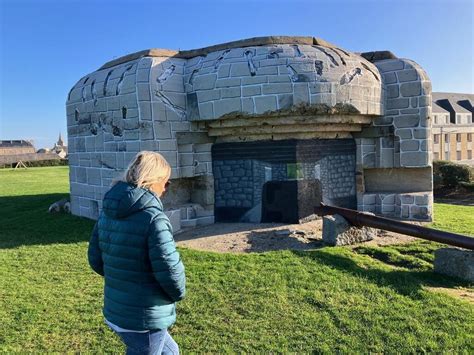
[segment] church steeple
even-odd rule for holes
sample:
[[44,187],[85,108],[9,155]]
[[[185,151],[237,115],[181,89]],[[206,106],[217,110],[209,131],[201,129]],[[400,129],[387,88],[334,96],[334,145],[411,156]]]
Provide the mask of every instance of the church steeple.
[[63,146],[64,144],[63,140],[62,139],[61,133],[59,133],[59,137],[58,139],[57,146]]

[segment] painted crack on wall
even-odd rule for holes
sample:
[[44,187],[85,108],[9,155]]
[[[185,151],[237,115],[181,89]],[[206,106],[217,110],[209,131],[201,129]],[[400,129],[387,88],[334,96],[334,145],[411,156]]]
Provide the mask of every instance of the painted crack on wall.
[[294,45],[290,46],[292,47],[295,53],[295,57],[305,58],[306,57],[301,51],[298,45]]
[[194,83],[194,78],[197,73],[198,73],[203,60],[203,57],[201,56],[196,64],[196,66],[199,68],[195,68],[190,75],[188,80],[188,84],[193,85]]
[[112,74],[114,70],[113,68],[112,70],[110,70],[107,74],[104,82],[103,91],[103,95],[104,97],[107,96],[107,89],[108,83],[110,79],[110,77]]
[[176,68],[177,67],[173,64],[167,68],[156,80],[157,82],[161,84],[165,82],[174,72]]
[[94,79],[93,82],[91,84],[91,92],[92,98],[94,101],[94,106],[96,106],[98,101],[97,98],[97,92],[95,84],[96,82]]
[[123,81],[126,74],[129,71],[133,68],[133,65],[131,65],[127,67],[120,77],[119,81],[117,85],[116,91],[116,95],[118,95],[122,92],[121,91],[123,85]]
[[271,51],[270,52],[267,56],[267,59],[272,59],[279,58],[279,54],[282,53],[283,53],[283,48],[278,47]]
[[246,50],[244,54],[247,60],[249,69],[250,71],[251,76],[255,76],[256,74],[256,70],[257,70],[254,64],[252,59],[253,55],[253,51],[249,50]]
[[356,76],[358,76],[362,75],[362,71],[361,68],[355,68],[348,72],[347,72],[341,77],[340,82],[341,85],[347,84],[351,82]]
[[326,55],[335,66],[339,66],[339,64],[336,60],[333,55],[332,55],[327,51],[323,48],[318,46],[314,46],[314,44],[312,47],[320,51]]
[[155,96],[166,106],[171,110],[175,112],[181,119],[184,119],[186,115],[185,109],[182,107],[175,104],[167,97],[160,91],[156,90],[155,92]]
[[[123,137],[123,126],[123,121],[117,121],[116,125],[111,118],[104,114],[100,114],[99,117],[94,119],[91,115],[86,119],[85,119],[83,123],[89,122],[89,130],[94,136],[98,135],[100,131],[110,133],[114,136]],[[98,122],[93,122],[95,120]]]
[[342,56],[336,49],[337,48],[333,48],[332,51],[340,58],[341,62],[344,66],[346,66],[346,62]]
[[222,53],[217,59],[214,65],[214,71],[217,71],[221,63],[224,59],[226,55],[230,52],[230,49],[228,49],[222,52]]
[[364,68],[365,69],[371,72],[375,78],[376,80],[380,82],[380,78],[379,77],[374,71],[369,68],[371,67],[368,67],[365,63],[361,62],[361,64]]

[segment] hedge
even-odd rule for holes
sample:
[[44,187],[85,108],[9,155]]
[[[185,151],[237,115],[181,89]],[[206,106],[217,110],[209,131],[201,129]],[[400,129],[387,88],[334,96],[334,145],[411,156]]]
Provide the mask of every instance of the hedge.
[[[56,166],[64,166],[68,165],[68,159],[56,159],[52,160],[47,160],[27,161],[23,163],[28,167],[35,167]],[[0,168],[12,168],[16,166],[16,163],[12,164],[8,164],[0,165]]]
[[462,182],[468,183],[473,179],[474,173],[472,168],[467,165],[457,164],[452,162],[446,161],[433,161],[433,177],[435,188],[444,187],[453,188],[458,186]]

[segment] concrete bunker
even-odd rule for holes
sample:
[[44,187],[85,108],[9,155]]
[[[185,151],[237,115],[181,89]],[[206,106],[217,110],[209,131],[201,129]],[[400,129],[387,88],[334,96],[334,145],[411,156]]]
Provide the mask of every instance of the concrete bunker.
[[90,218],[97,218],[104,194],[139,150],[159,151],[172,165],[172,188],[163,200],[175,229],[224,220],[234,213],[232,220],[256,221],[282,208],[269,201],[285,185],[297,193],[292,203],[298,219],[305,218],[317,200],[397,218],[428,221],[432,215],[432,188],[430,143],[431,85],[426,73],[413,61],[396,57],[389,52],[351,53],[317,37],[279,37],[252,38],[189,51],[154,49],[138,52],[113,60],[77,82],[68,94],[67,109],[72,213]]

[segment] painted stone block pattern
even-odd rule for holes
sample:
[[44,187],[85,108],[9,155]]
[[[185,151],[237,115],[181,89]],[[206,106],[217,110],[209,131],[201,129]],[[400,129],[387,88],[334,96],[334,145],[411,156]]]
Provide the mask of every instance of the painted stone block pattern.
[[[321,195],[334,204],[348,203],[364,207],[363,169],[400,167],[413,168],[431,166],[430,138],[431,88],[427,75],[416,63],[405,59],[389,59],[370,62],[363,57],[331,45],[323,45],[316,41],[295,43],[243,41],[241,46],[232,45],[208,48],[187,56],[166,51],[149,55],[131,56],[127,59],[117,60],[80,79],[69,92],[66,105],[69,145],[72,213],[95,219],[100,211],[102,197],[113,182],[121,176],[137,152],[147,150],[160,152],[171,163],[173,180],[207,178],[216,180],[215,206],[254,208],[262,201],[262,185],[269,181],[305,180],[320,181]],[[324,140],[338,139],[339,143],[358,132],[352,150],[328,153],[317,157],[298,156],[282,161],[268,161],[264,159],[226,159],[223,165],[210,153],[216,138],[210,133],[212,122],[229,122],[230,127],[246,124],[241,121],[248,118],[258,122],[269,117],[298,116],[303,112],[307,120],[317,122],[322,111],[330,119],[341,119],[351,116],[373,120],[371,125],[353,124],[343,128],[347,131],[323,135],[329,125],[297,127],[294,123],[290,127],[300,133],[274,139],[273,134],[241,132],[234,138],[243,142],[297,138],[301,142],[317,137]],[[406,206],[400,203],[376,202],[374,209],[379,213],[393,213],[414,218],[431,214],[430,203]],[[273,127],[278,136],[285,132],[286,127]],[[214,191],[203,189],[198,193],[209,195],[214,197]]]

